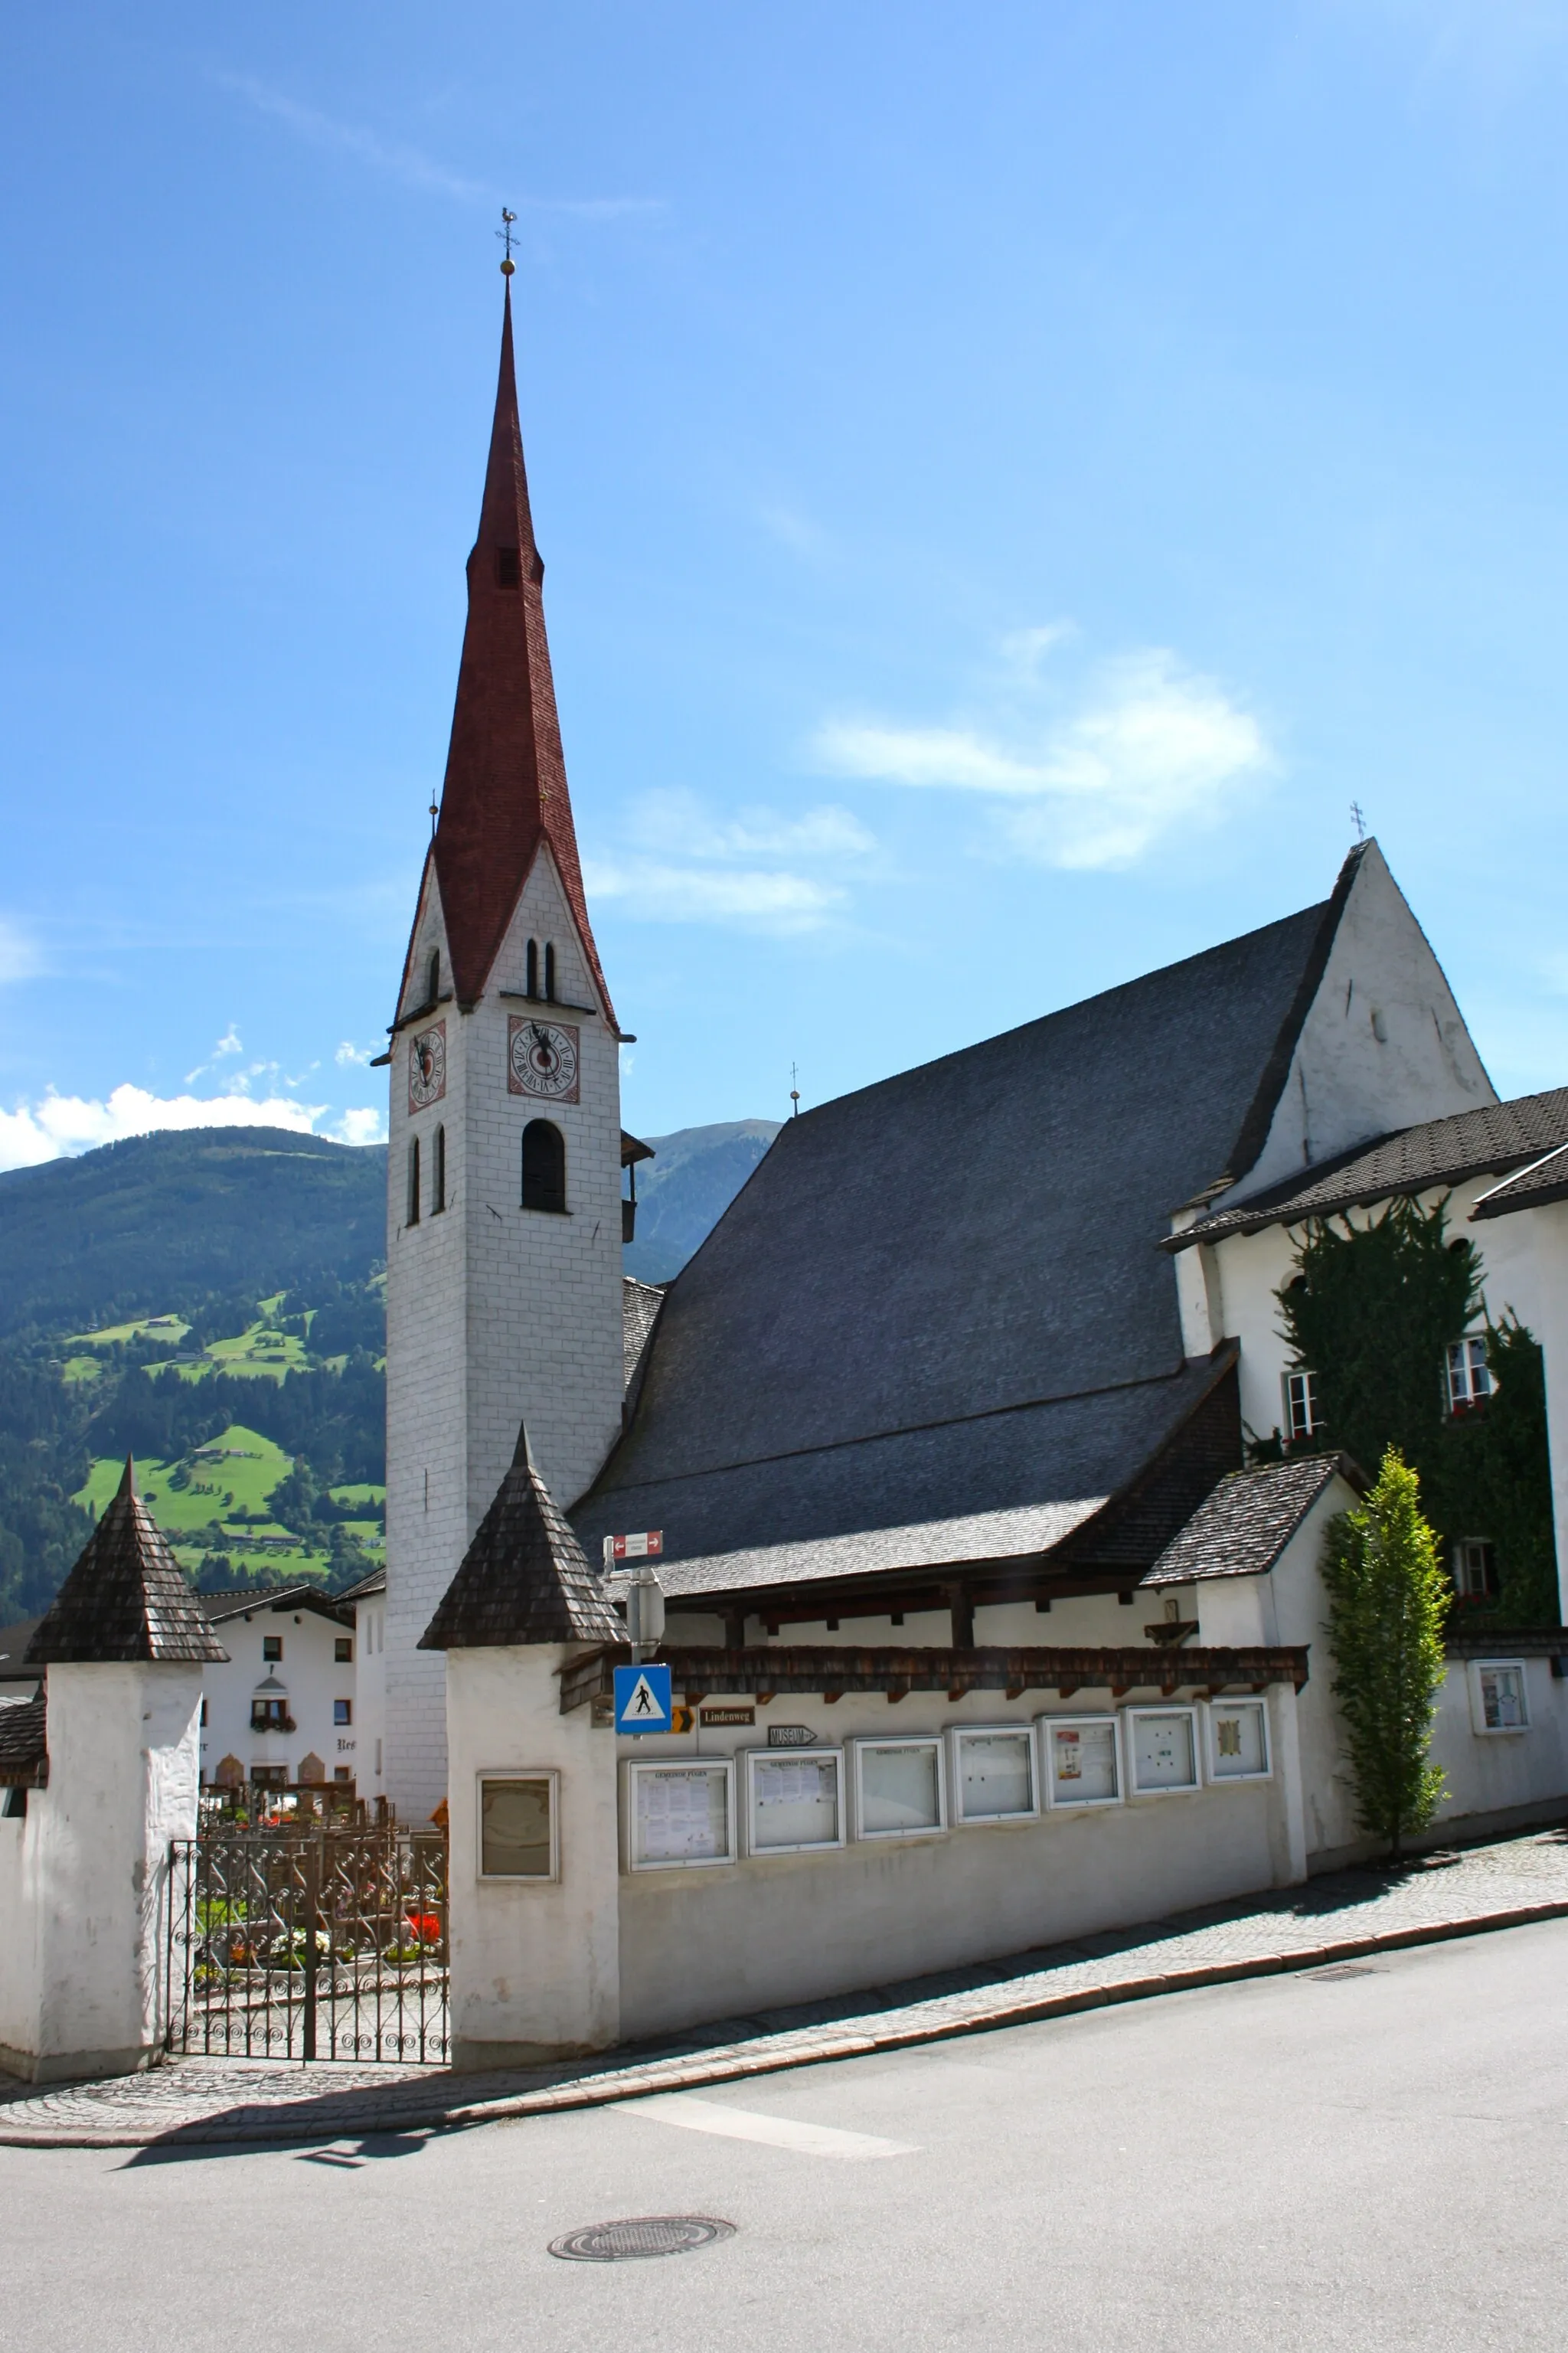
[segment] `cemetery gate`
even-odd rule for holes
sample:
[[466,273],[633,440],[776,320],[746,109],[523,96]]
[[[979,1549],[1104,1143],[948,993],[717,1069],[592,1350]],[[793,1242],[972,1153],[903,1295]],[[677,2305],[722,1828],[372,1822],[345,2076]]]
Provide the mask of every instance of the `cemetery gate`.
[[448,2058],[447,1845],[445,1834],[329,1810],[268,1811],[272,1793],[257,1791],[254,1803],[205,1810],[198,1837],[174,1846],[165,1991],[168,2049],[180,2054],[444,2064]]

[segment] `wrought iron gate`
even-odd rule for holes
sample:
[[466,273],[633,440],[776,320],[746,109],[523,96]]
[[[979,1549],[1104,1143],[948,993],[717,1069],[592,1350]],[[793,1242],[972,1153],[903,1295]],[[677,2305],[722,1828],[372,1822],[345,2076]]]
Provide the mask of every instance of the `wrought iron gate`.
[[437,1831],[412,1831],[394,1822],[337,1826],[330,1819],[285,1820],[274,1827],[217,1820],[205,1824],[197,1840],[174,1844],[165,1993],[168,2048],[178,2052],[286,2059],[440,2063],[448,2058],[447,1841]]

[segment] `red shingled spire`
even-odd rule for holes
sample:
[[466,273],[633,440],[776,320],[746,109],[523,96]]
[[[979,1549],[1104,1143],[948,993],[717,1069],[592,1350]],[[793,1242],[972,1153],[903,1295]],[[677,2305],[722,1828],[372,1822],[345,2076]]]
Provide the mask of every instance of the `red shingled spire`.
[[588,917],[564,767],[541,593],[543,567],[535,544],[521,445],[515,381],[510,281],[507,285],[499,381],[478,538],[467,564],[468,608],[440,814],[433,846],[457,998],[467,1006],[479,997],[542,839],[548,839],[593,973],[612,1025],[615,1018]]

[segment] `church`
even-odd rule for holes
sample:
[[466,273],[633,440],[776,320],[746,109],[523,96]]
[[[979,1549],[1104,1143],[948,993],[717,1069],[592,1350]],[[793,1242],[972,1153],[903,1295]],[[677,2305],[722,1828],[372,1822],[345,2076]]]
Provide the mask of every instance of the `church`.
[[[1317,1570],[1326,1528],[1377,1468],[1313,1449],[1312,1377],[1281,1336],[1277,1301],[1306,1220],[1435,1202],[1480,1251],[1485,1293],[1432,1374],[1455,1412],[1485,1404],[1484,1329],[1510,1312],[1535,1335],[1545,1367],[1557,1564],[1568,1564],[1568,1088],[1500,1103],[1436,957],[1374,841],[1356,846],[1320,902],[1170,966],[793,1119],[687,1268],[658,1291],[622,1277],[626,1172],[648,1150],[620,1127],[617,1018],[584,893],[553,688],[515,389],[510,283],[445,784],[389,1032],[386,1790],[405,1818],[450,1812],[454,2044],[459,2065],[581,2048],[971,1960],[1294,1880],[1358,1851]],[[1568,1794],[1568,1608],[1549,1626],[1453,1631],[1435,1743],[1450,1832],[1540,1818]],[[631,1655],[607,1540],[656,1531],[676,1709],[668,1730],[627,1738],[609,1720],[613,1668]],[[1478,1526],[1455,1576],[1484,1576],[1491,1532]]]

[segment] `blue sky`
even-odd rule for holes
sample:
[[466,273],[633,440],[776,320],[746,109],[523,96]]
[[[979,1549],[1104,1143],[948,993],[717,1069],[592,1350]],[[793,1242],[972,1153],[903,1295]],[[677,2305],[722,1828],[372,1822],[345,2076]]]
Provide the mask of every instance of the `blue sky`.
[[0,652],[9,855],[0,877],[0,1166],[246,1106],[361,1141],[378,1133],[383,1042],[448,724],[499,335],[498,206],[518,210],[521,392],[568,762],[600,947],[627,1028],[625,1117],[644,1131],[786,1111],[793,1063],[807,1104],[1002,1029],[1326,895],[1362,806],[1438,950],[1502,1092],[1568,1081],[1564,747],[1568,743],[1568,0],[799,0],[790,10],[602,0],[542,6],[135,7],[61,4],[11,18],[4,88],[0,490],[7,549]]

